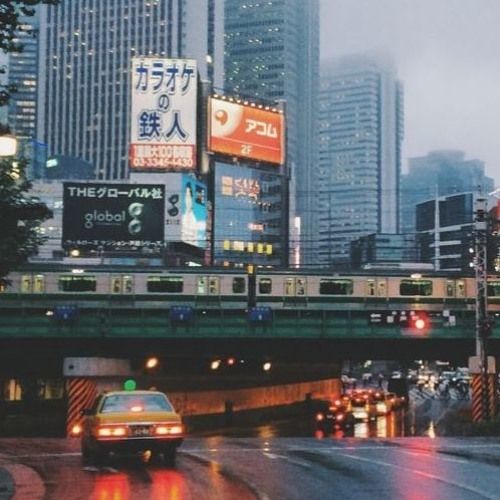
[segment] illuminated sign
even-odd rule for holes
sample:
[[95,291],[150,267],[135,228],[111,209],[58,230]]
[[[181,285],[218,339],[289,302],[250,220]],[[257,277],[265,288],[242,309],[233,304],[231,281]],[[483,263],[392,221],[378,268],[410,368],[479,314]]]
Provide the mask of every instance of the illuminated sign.
[[284,134],[284,115],[280,113],[245,105],[216,98],[210,98],[209,103],[210,127],[208,147],[210,151],[223,154],[276,164],[283,164],[285,147]]
[[129,159],[131,170],[176,171],[187,171],[194,170],[196,166],[196,143],[197,126],[196,122],[197,100],[197,68],[196,61],[191,59],[171,59],[152,57],[132,59],[132,78],[131,133]]
[[248,178],[235,178],[231,176],[223,176],[221,190],[223,196],[248,197],[258,201],[261,190],[260,182],[256,179]]
[[150,247],[156,248],[164,245],[164,228],[163,224],[165,201],[165,189],[164,185],[144,184],[82,183],[64,183],[63,194],[63,230],[62,243],[64,248],[98,250],[134,250]]

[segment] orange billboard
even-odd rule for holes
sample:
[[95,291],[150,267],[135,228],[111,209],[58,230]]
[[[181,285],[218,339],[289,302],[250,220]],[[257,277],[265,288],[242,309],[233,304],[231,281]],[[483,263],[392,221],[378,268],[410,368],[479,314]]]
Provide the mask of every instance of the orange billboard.
[[285,159],[284,120],[284,114],[276,112],[212,97],[209,103],[209,122],[208,147],[211,152],[223,154],[281,165]]

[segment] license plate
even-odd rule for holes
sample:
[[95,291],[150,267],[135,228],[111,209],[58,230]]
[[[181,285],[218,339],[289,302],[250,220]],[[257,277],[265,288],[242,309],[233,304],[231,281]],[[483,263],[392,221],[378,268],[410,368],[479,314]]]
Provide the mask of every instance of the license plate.
[[147,426],[143,427],[134,427],[132,430],[132,435],[135,437],[141,437],[148,436],[150,435],[150,431],[149,427],[145,427]]

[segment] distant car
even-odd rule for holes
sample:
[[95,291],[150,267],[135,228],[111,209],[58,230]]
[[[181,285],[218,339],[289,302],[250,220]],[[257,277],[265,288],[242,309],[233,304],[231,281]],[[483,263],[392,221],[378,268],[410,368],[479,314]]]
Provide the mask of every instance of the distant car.
[[397,396],[393,393],[388,393],[384,391],[376,391],[372,396],[371,400],[375,407],[378,415],[386,415],[392,411],[397,408]]
[[99,465],[109,453],[126,454],[150,451],[163,456],[164,463],[172,466],[175,462],[177,448],[181,445],[184,437],[184,428],[180,417],[175,411],[165,394],[155,391],[141,391],[118,391],[102,394],[97,397],[92,408],[83,410],[84,420],[81,431],[81,446],[83,462],[90,465]]
[[353,415],[356,420],[367,422],[375,421],[377,418],[377,410],[375,406],[371,400],[370,396],[362,394],[358,394],[354,393],[351,398],[350,404]]
[[318,411],[315,416],[316,426],[317,430],[321,430],[324,432],[329,433],[336,429],[340,429],[345,430],[354,428],[355,422],[355,418],[348,404],[343,400],[339,399],[330,403],[321,410]]

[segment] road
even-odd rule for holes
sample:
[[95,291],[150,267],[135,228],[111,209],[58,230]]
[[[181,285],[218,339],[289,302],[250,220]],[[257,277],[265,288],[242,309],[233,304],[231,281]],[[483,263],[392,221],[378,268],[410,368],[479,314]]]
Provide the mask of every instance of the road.
[[[0,465],[6,473],[0,474],[0,498],[20,500],[84,499],[107,500],[152,499],[239,499],[331,499],[335,498],[429,500],[498,499],[500,488],[500,439],[426,438],[359,439],[259,437],[250,438],[213,437],[209,438],[188,438],[180,449],[176,468],[170,469],[158,463],[143,464],[139,459],[115,459],[99,469],[82,467],[77,441],[67,439],[0,439]],[[12,481],[15,485],[14,497],[12,493]]]

